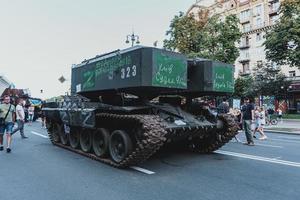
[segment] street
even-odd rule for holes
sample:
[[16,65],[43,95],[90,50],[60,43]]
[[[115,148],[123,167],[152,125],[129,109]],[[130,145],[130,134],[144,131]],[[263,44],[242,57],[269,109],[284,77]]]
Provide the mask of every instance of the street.
[[[18,132],[13,137],[12,153],[8,154],[4,151],[0,153],[0,161],[1,165],[0,178],[1,183],[0,192],[0,199],[11,200],[19,199],[28,200],[38,200],[63,199],[68,200],[83,199],[124,199],[137,200],[168,199],[172,200],[179,199],[203,199],[207,200],[218,199],[230,200],[235,199],[239,200],[262,199],[288,199],[293,200],[300,199],[299,189],[300,185],[300,158],[299,154],[300,144],[300,136],[275,133],[267,133],[269,138],[265,141],[254,140],[256,145],[252,147],[241,144],[234,139],[217,152],[207,155],[201,155],[183,151],[174,152],[162,151],[140,166],[124,170],[117,169],[52,145],[47,137],[46,129],[41,128],[40,122],[36,122],[31,125],[25,125],[25,132],[30,138],[22,140]],[[243,131],[237,136],[241,141],[245,140]]]

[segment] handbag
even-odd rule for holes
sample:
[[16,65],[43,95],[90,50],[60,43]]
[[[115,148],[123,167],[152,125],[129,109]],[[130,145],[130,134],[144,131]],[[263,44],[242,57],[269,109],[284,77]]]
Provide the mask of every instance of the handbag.
[[9,113],[11,108],[11,103],[9,107],[9,108],[4,118],[0,118],[0,126],[1,126],[5,125],[5,121]]

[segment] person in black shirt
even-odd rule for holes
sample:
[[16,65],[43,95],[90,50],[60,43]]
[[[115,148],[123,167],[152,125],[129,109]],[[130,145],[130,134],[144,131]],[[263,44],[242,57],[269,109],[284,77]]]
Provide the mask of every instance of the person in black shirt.
[[254,119],[254,105],[250,103],[249,98],[245,98],[244,101],[244,105],[242,106],[241,113],[241,117],[247,140],[247,142],[243,144],[246,144],[250,146],[254,146],[253,138],[251,128],[251,124]]

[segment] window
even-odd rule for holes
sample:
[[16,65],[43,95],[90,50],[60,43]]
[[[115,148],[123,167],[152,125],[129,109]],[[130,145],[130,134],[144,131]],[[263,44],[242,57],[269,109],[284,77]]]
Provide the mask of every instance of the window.
[[245,10],[240,13],[240,21],[243,22],[251,20],[250,19],[250,10],[248,9],[249,10]]
[[277,2],[271,3],[270,7],[270,11],[273,12],[277,12],[278,11],[280,6],[280,2],[278,0]]
[[259,5],[255,7],[255,15],[258,16],[262,15],[262,5]]
[[296,72],[294,71],[289,71],[289,77],[295,77],[296,76]]
[[249,50],[247,49],[245,50],[241,50],[240,52],[240,56],[241,60],[246,60],[250,58],[249,54]]
[[246,33],[244,32],[249,32],[250,30],[250,23],[245,23],[247,24],[243,24],[243,32]]
[[262,60],[258,60],[260,61],[257,61],[257,67],[262,67],[263,63]]
[[261,41],[262,37],[262,33],[257,33],[256,36],[256,42],[257,42]]
[[271,16],[270,21],[271,26],[272,25],[276,23],[279,19],[279,15],[273,15],[275,16]]
[[241,42],[240,46],[242,47],[249,46],[249,37],[247,36],[242,38],[241,37]]
[[242,63],[242,73],[250,73],[250,71],[249,62],[244,62],[246,63]]
[[262,20],[259,16],[257,19],[256,17],[256,26],[257,28],[261,28],[262,26]]

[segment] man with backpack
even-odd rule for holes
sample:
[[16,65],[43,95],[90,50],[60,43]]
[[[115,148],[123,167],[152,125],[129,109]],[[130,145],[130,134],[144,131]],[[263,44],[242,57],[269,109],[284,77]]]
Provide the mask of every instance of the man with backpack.
[[0,151],[2,151],[4,150],[3,143],[3,136],[6,132],[7,144],[6,152],[9,153],[11,152],[11,145],[12,139],[11,135],[13,128],[14,124],[15,112],[15,106],[10,103],[10,97],[8,96],[4,96],[3,103],[0,104]]

